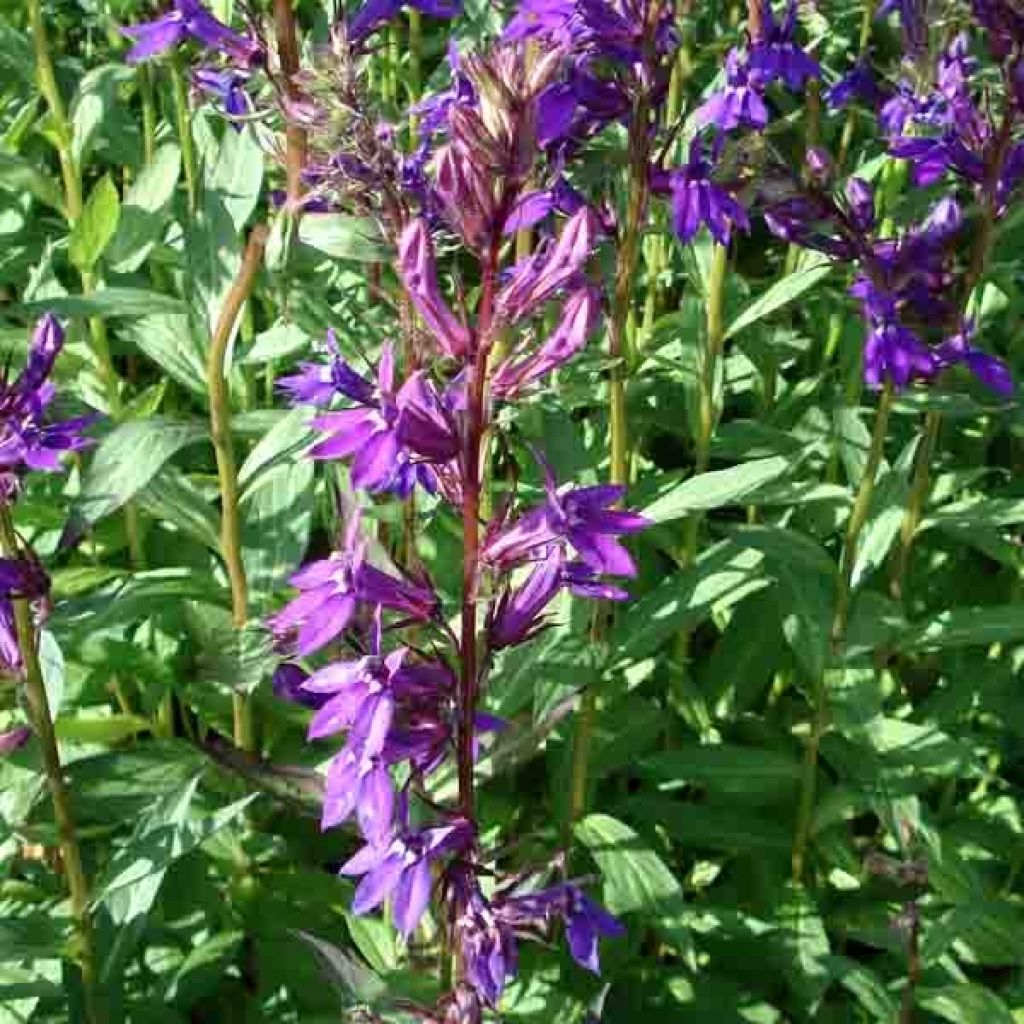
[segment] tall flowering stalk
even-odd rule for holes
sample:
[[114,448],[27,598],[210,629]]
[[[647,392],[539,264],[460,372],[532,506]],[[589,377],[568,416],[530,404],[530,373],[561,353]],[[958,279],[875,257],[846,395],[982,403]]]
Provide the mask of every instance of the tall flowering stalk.
[[48,415],[56,390],[49,378],[64,343],[64,332],[56,320],[47,315],[35,326],[25,369],[13,381],[6,372],[0,383],[0,607],[0,656],[4,669],[18,681],[29,724],[37,739],[56,823],[75,933],[72,955],[81,973],[85,1018],[89,1024],[103,1024],[96,959],[89,908],[90,894],[77,833],[71,794],[64,775],[39,655],[39,632],[48,604],[49,580],[32,553],[21,541],[14,526],[13,507],[21,491],[23,476],[31,470],[57,471],[63,454],[80,450],[88,444],[81,433],[89,419],[54,421]]
[[[462,551],[456,626],[426,567],[408,553],[393,560],[371,553],[357,504],[346,503],[344,539],[332,556],[303,567],[292,580],[301,593],[271,620],[279,649],[316,662],[300,689],[321,703],[309,730],[314,739],[345,732],[345,745],[327,766],[324,828],[355,817],[367,843],[341,870],[360,879],[353,907],[362,914],[390,898],[395,925],[408,937],[432,903],[457,965],[453,986],[435,1006],[416,1009],[423,1021],[478,1022],[515,974],[517,937],[542,934],[561,917],[574,957],[596,971],[598,938],[621,929],[571,881],[544,886],[555,865],[512,867],[480,843],[474,764],[489,733],[506,727],[482,710],[490,668],[504,650],[527,643],[548,625],[549,607],[561,591],[604,600],[627,596],[605,577],[634,574],[633,561],[616,538],[645,526],[641,517],[614,507],[625,494],[622,485],[576,487],[559,482],[539,453],[543,500],[522,510],[514,491],[488,510],[482,500],[491,440],[500,433],[499,408],[526,400],[583,347],[600,319],[601,291],[586,275],[587,262],[600,237],[599,217],[539,154],[537,142],[560,129],[564,115],[559,99],[568,54],[560,48],[532,60],[514,38],[453,60],[453,86],[416,107],[417,147],[411,155],[396,147],[402,133],[379,129],[360,94],[360,38],[351,25],[336,37],[326,66],[306,74],[300,114],[309,130],[313,194],[376,219],[382,234],[396,243],[399,282],[428,334],[413,353],[386,342],[371,373],[360,372],[342,355],[343,339],[328,337],[326,363],[304,363],[280,385],[298,403],[317,406],[315,460],[346,459],[353,488],[409,502],[418,491],[461,521]],[[454,240],[475,269],[475,302],[459,292],[455,306],[443,287],[438,242]],[[433,780],[445,763],[454,763],[459,788],[454,803],[440,801]],[[533,228],[539,243],[517,260],[515,236]],[[560,309],[546,338],[540,329],[553,307]],[[338,660],[339,649],[348,647],[355,659]]]

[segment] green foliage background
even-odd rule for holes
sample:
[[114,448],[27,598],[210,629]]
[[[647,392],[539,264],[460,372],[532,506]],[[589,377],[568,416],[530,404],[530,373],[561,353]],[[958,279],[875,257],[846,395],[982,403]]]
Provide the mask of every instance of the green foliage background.
[[[730,255],[720,419],[709,473],[692,476],[695,400],[711,254],[706,237],[685,249],[669,242],[667,264],[637,284],[641,322],[628,393],[636,482],[631,501],[658,521],[634,546],[642,572],[607,641],[594,645],[587,610],[564,604],[555,629],[505,657],[491,679],[486,706],[514,723],[480,768],[482,826],[542,855],[565,838],[574,702],[586,687],[598,695],[587,817],[575,827],[576,860],[630,927],[627,940],[605,945],[603,979],[587,977],[555,947],[530,947],[503,1007],[505,1020],[542,1023],[593,1020],[655,1024],[896,1023],[915,958],[917,1021],[980,1024],[1024,1022],[1021,787],[1024,775],[1023,415],[964,381],[897,400],[854,579],[856,590],[846,663],[825,675],[839,545],[865,463],[875,397],[859,388],[860,323],[847,303],[845,274],[809,260],[795,266],[759,227]],[[43,634],[43,661],[91,880],[108,1020],[148,1024],[267,1021],[324,1024],[364,1001],[402,1021],[391,999],[430,995],[437,947],[431,927],[404,949],[385,920],[350,915],[351,884],[332,872],[356,846],[353,834],[318,832],[318,769],[333,747],[304,741],[307,712],[272,696],[268,642],[256,627],[234,634],[218,545],[217,482],[209,432],[204,360],[212,324],[238,267],[246,228],[268,216],[272,172],[250,127],[236,134],[201,106],[190,123],[201,172],[196,210],[187,209],[169,63],[129,69],[115,26],[152,14],[125,1],[48,3],[44,9],[84,185],[85,211],[71,230],[54,150],[61,132],[40,96],[25,11],[7,0],[0,19],[0,345],[19,363],[31,319],[45,308],[71,319],[71,341],[57,368],[66,406],[104,409],[97,445],[64,476],[37,476],[18,508],[18,528],[52,571],[54,607]],[[342,217],[310,217],[286,253],[277,234],[232,351],[231,381],[253,623],[282,602],[288,574],[308,553],[325,551],[336,531],[328,488],[340,478],[300,457],[310,439],[303,414],[285,410],[272,383],[333,325],[347,351],[374,351],[393,328],[389,311],[366,287],[371,272],[390,280],[390,256]],[[79,1020],[79,992],[67,964],[69,915],[35,742],[0,761],[0,1023]],[[595,483],[607,475],[606,364],[599,339],[551,390],[517,409],[508,429],[545,447],[560,476]],[[1020,371],[1024,221],[1006,220],[979,299],[984,337]],[[900,601],[889,587],[923,416],[943,412],[929,496]],[[713,80],[738,30],[730,4],[704,4],[688,18],[690,107]],[[864,15],[859,2],[822,0],[804,24],[826,68],[845,69]],[[373,63],[385,108],[395,113],[413,91],[405,21]],[[457,593],[457,534],[441,512],[431,517],[420,544],[445,593]],[[621,201],[622,137],[610,131],[591,156],[582,184]],[[229,748],[233,692],[251,694],[263,757],[253,764]],[[501,11],[475,0],[454,30],[469,45],[495,31]],[[878,142],[857,119],[852,157],[867,176],[880,171]],[[791,857],[802,798],[811,800],[806,868],[795,881]],[[422,65],[440,83],[448,26],[430,24]],[[105,332],[118,376],[113,394],[94,357],[96,327]],[[681,559],[688,516],[706,513],[696,563]],[[913,901],[920,915],[917,957],[894,920]],[[300,21],[322,39],[330,12],[302,0]],[[0,725],[21,722],[16,686],[3,682]],[[157,119],[148,161],[141,107],[150,89]],[[923,202],[910,189],[891,197],[898,221]],[[898,46],[890,25],[873,28],[881,57]],[[794,104],[782,131],[799,134],[805,109]],[[132,553],[124,523],[133,516],[142,537]],[[69,524],[85,540],[71,550],[60,542]],[[926,878],[906,879],[906,864],[926,866]],[[373,510],[385,527],[397,513],[383,505]],[[652,225],[645,263],[665,227]]]

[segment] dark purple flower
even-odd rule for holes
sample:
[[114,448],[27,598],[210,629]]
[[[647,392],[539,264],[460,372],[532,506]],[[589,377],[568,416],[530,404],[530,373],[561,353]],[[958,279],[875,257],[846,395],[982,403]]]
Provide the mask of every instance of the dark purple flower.
[[255,41],[237,33],[214,17],[198,0],[174,0],[174,6],[170,12],[152,21],[123,27],[121,31],[136,43],[124,58],[130,63],[137,63],[165,53],[190,39],[244,67],[249,67],[261,61],[263,51]]
[[853,175],[846,184],[845,191],[847,206],[851,220],[857,230],[866,234],[874,230],[875,224],[875,191],[873,185],[863,179]]
[[334,329],[328,329],[326,339],[329,362],[301,363],[299,373],[279,379],[277,386],[288,394],[293,402],[303,404],[327,405],[335,396],[340,395],[362,405],[369,405],[374,402],[376,387],[351,368],[341,355]]
[[456,941],[466,970],[466,977],[481,999],[489,1006],[496,1007],[507,984],[516,975],[518,967],[518,953],[516,937],[513,925],[502,917],[499,910],[484,896],[475,880],[463,872],[455,875],[452,881],[454,901],[460,910],[455,922]]
[[454,18],[462,13],[463,5],[462,0],[366,0],[348,23],[347,30],[348,39],[354,43],[359,43],[396,16],[405,5],[429,16],[446,19]]
[[396,835],[388,842],[376,845],[368,844],[355,854],[341,869],[341,873],[350,876],[364,876],[357,887],[352,906],[353,913],[363,914],[375,908],[391,896],[395,925],[404,937],[409,937],[416,928],[428,905],[432,886],[431,863],[437,859],[466,849],[472,841],[474,833],[472,825],[463,819],[457,819],[449,824],[427,828],[419,832],[406,832]]
[[1010,0],[972,0],[971,5],[975,18],[987,30],[989,46],[996,58],[1001,61],[1024,42],[1024,13]]
[[325,703],[326,698],[308,692],[303,689],[303,684],[309,679],[309,674],[297,664],[289,662],[283,662],[277,666],[272,676],[271,684],[273,692],[279,699],[292,703],[297,703],[312,709],[317,709]]
[[18,638],[12,603],[9,598],[0,597],[0,673],[10,676],[20,677],[23,664],[20,644]]
[[873,388],[881,388],[887,380],[898,390],[902,390],[914,379],[930,380],[940,368],[936,357],[912,330],[896,323],[882,321],[871,326],[866,342],[864,353],[864,374],[866,382]]
[[596,573],[634,577],[636,569],[631,557],[616,537],[646,528],[650,523],[637,513],[611,508],[625,496],[624,486],[602,485],[574,488],[570,484],[558,488],[549,468],[545,466],[547,500],[507,527],[492,530],[484,545],[483,558],[495,567],[506,568],[529,560],[555,543],[566,543],[576,551],[583,562]]
[[741,127],[747,127],[759,132],[767,126],[769,114],[759,85],[755,86],[751,82],[749,66],[737,50],[731,50],[726,59],[726,87],[713,93],[698,109],[695,114],[696,123],[702,127],[712,125],[720,131],[729,132]]
[[523,390],[561,366],[583,349],[599,318],[601,299],[599,291],[595,287],[586,285],[570,294],[564,304],[561,320],[553,332],[536,351],[528,354],[522,348],[513,354],[497,368],[492,379],[492,391],[498,397],[508,399],[520,394]]
[[788,89],[795,92],[803,88],[808,79],[817,79],[821,77],[821,69],[817,62],[802,50],[794,41],[796,26],[796,0],[788,0],[785,13],[781,21],[776,21],[769,0],[762,0],[761,8],[760,31],[749,40],[748,68],[761,88],[777,81],[783,82]]
[[549,604],[562,588],[564,553],[556,547],[539,554],[537,563],[523,584],[517,587],[510,586],[503,590],[493,608],[488,623],[488,638],[490,647],[495,650],[524,643],[535,636],[545,628],[544,614]]
[[549,86],[538,96],[536,106],[536,128],[537,142],[542,148],[569,137],[571,133],[577,109],[577,99],[576,92],[570,82],[556,82]]
[[728,245],[733,228],[749,231],[749,219],[746,211],[732,193],[712,180],[713,165],[705,154],[703,144],[696,138],[691,145],[688,163],[670,172],[655,175],[652,182],[655,192],[671,193],[673,228],[680,241],[685,244],[693,240],[702,225],[706,226],[719,244]]
[[584,562],[574,561],[564,565],[562,571],[562,583],[576,596],[594,600],[615,601],[628,600],[630,595],[624,589],[600,580],[598,573]]
[[974,345],[973,340],[975,328],[973,323],[967,322],[959,333],[950,338],[937,347],[935,354],[939,367],[943,369],[962,364],[984,385],[1002,397],[1009,398],[1014,394],[1015,386],[1009,369],[1004,361],[985,352]]
[[576,0],[520,0],[515,16],[509,21],[501,38],[506,42],[521,42],[528,39],[539,38],[562,49],[570,49],[576,40],[572,25],[576,12]]
[[874,74],[866,60],[861,59],[846,73],[824,92],[823,98],[827,106],[834,110],[841,109],[854,102],[858,102],[872,109],[877,109],[885,100],[885,94],[878,84]]

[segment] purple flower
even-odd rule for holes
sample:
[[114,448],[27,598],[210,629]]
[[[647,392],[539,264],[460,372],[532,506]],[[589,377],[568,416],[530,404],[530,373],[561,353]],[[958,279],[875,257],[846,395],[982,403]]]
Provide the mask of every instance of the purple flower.
[[985,352],[973,345],[975,327],[972,322],[966,322],[959,333],[950,338],[937,347],[935,354],[939,367],[943,369],[962,364],[984,385],[1002,397],[1007,398],[1011,397],[1016,389],[1008,367],[1004,361]]
[[452,878],[454,901],[459,908],[455,929],[460,954],[465,965],[467,979],[481,999],[489,1006],[496,1007],[509,980],[515,977],[518,967],[518,952],[515,932],[512,923],[504,919],[499,908],[485,898],[475,880],[464,871]]
[[854,102],[859,102],[872,109],[878,108],[885,101],[885,94],[879,86],[868,62],[862,58],[846,73],[824,92],[823,98],[827,106],[834,110],[841,109]]
[[712,180],[713,165],[706,156],[701,141],[695,139],[691,146],[688,164],[673,171],[654,175],[652,183],[655,192],[672,194],[673,229],[682,243],[686,244],[694,238],[702,225],[706,226],[719,244],[728,245],[734,227],[749,231],[749,220],[745,209],[731,193]]
[[726,59],[727,87],[714,93],[695,112],[695,121],[700,126],[714,125],[721,132],[730,132],[742,126],[758,131],[764,130],[768,122],[769,114],[760,87],[751,84],[749,67],[737,50],[731,50]]
[[235,32],[216,18],[197,0],[174,0],[174,6],[170,12],[152,21],[123,27],[121,31],[136,43],[124,58],[130,63],[137,63],[165,53],[190,39],[245,67],[250,67],[262,60],[262,50],[256,42]]
[[847,206],[851,220],[858,231],[866,233],[873,231],[875,224],[875,194],[874,187],[868,182],[856,176],[851,176],[846,184],[845,191]]
[[364,846],[341,869],[341,873],[350,876],[364,876],[357,887],[352,906],[353,913],[363,914],[377,907],[390,895],[396,927],[406,938],[412,934],[427,908],[432,886],[431,863],[442,857],[465,850],[472,842],[474,831],[470,823],[460,818],[446,825],[430,827],[418,832],[405,832],[393,836],[389,842]]
[[327,329],[326,346],[330,359],[327,363],[302,363],[298,374],[282,378],[277,382],[277,386],[288,394],[294,403],[326,405],[338,394],[362,405],[373,404],[376,391],[375,386],[351,368],[341,355],[334,329]]
[[513,324],[528,316],[557,292],[576,281],[597,240],[598,225],[596,216],[589,207],[584,207],[567,220],[554,246],[539,250],[519,264],[497,298],[498,317],[505,324]]
[[289,662],[283,662],[277,666],[273,673],[271,683],[273,692],[279,699],[292,703],[297,703],[309,708],[316,709],[322,706],[326,699],[318,695],[309,693],[303,689],[303,684],[309,679],[309,674],[297,664]]
[[559,48],[569,50],[573,45],[576,38],[572,25],[576,12],[576,0],[520,0],[515,16],[509,21],[502,35],[503,42],[521,42],[528,39],[539,38]]
[[547,501],[507,527],[492,530],[484,545],[483,558],[496,568],[505,568],[525,562],[556,543],[566,543],[576,551],[584,564],[597,573],[633,577],[637,572],[632,559],[616,537],[646,528],[649,524],[645,518],[633,512],[610,508],[624,497],[626,488],[615,485],[602,485],[574,488],[570,484],[558,488],[549,468],[545,466]]
[[400,239],[398,270],[408,295],[445,355],[455,358],[464,357],[470,348],[470,332],[448,307],[440,292],[437,276],[436,261],[433,244],[428,226],[422,218],[415,218],[404,230]]
[[928,27],[926,17],[926,0],[882,0],[877,9],[876,17],[885,17],[894,12],[898,14],[905,50],[910,54],[920,53],[926,48],[928,39]]
[[20,677],[23,664],[20,644],[18,638],[12,603],[10,599],[5,597],[0,597],[0,673],[9,676]]
[[930,380],[940,368],[934,355],[913,331],[896,323],[883,321],[871,326],[864,350],[864,374],[866,382],[873,388],[881,388],[887,380],[898,390],[902,390],[914,379]]
[[427,587],[390,576],[365,561],[366,542],[360,536],[360,515],[352,515],[348,525],[343,549],[300,570],[290,580],[301,593],[270,620],[271,629],[280,636],[297,631],[295,650],[300,656],[307,656],[322,648],[349,626],[360,602],[392,610],[415,620],[426,621],[436,613],[437,596]]
[[564,553],[556,547],[540,554],[538,563],[521,586],[515,588],[510,586],[503,590],[493,608],[488,621],[488,639],[490,647],[495,650],[524,643],[534,637],[545,628],[544,613],[549,604],[562,588]]
[[6,757],[16,752],[24,746],[32,736],[32,730],[24,725],[10,730],[0,733],[0,757]]
[[803,51],[794,41],[796,25],[796,0],[788,0],[785,14],[782,20],[777,22],[774,17],[769,0],[762,0],[761,9],[760,32],[749,40],[748,68],[762,88],[775,81],[782,81],[791,92],[801,90],[808,79],[821,78],[821,69],[817,62]]
[[359,43],[398,14],[403,6],[408,6],[426,15],[438,18],[451,19],[461,14],[463,7],[462,0],[366,0],[348,23],[347,30],[349,40],[354,43]]
[[601,297],[596,287],[586,285],[569,294],[564,305],[561,319],[555,330],[535,352],[526,355],[521,349],[498,367],[492,379],[492,391],[498,397],[508,399],[515,397],[528,387],[564,364],[583,349],[599,318]]
[[[197,87],[205,94],[219,101],[228,116],[234,118],[244,117],[252,112],[252,104],[245,87],[247,80],[246,76],[234,70],[220,70],[213,68],[198,68],[193,71],[193,79]],[[241,125],[235,124],[236,130],[241,130]]]
[[325,831],[343,823],[355,813],[362,833],[369,843],[376,845],[386,842],[393,825],[395,797],[391,776],[387,766],[382,758],[356,743],[349,743],[329,762],[325,784],[324,801],[321,816],[321,829]]

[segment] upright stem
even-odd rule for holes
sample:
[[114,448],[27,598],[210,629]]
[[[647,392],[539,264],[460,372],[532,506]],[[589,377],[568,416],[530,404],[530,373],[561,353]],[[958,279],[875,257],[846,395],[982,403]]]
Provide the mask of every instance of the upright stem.
[[[297,99],[297,88],[294,78],[299,69],[299,52],[294,15],[291,0],[274,0],[273,9],[278,53],[286,94],[291,101]],[[302,173],[305,164],[306,146],[306,132],[289,119],[286,125],[286,183],[288,209],[297,216],[303,189]]]
[[197,209],[198,197],[198,168],[192,131],[190,109],[186,84],[180,64],[176,60],[171,63],[171,75],[172,95],[178,136],[181,150],[186,189],[188,211],[190,215],[194,215]]
[[139,65],[137,71],[143,122],[143,156],[145,165],[151,164],[155,156],[157,119],[152,74],[150,67],[144,63]]
[[484,433],[488,354],[493,339],[494,299],[498,279],[499,239],[491,243],[482,268],[481,295],[475,335],[476,353],[468,382],[466,425],[463,454],[463,567],[462,590],[457,753],[460,813],[469,820],[473,819],[475,799],[473,737],[479,678],[477,642],[477,612],[480,545],[479,540],[481,501],[481,459]]
[[[252,289],[256,275],[262,262],[268,231],[265,225],[258,225],[251,230],[239,272],[225,299],[211,340],[207,366],[211,432],[216,457],[221,501],[221,551],[229,579],[231,594],[232,622],[236,629],[242,629],[248,618],[248,600],[247,581],[243,559],[239,510],[239,491],[232,435],[230,399],[224,365],[227,346],[239,314]],[[251,750],[254,741],[245,696],[235,693],[233,700],[235,744],[243,750]]]
[[416,9],[410,6],[407,13],[409,30],[408,47],[410,65],[409,88],[414,99],[418,100],[422,92],[422,57],[423,35],[422,14]]
[[[648,202],[648,167],[650,159],[650,102],[646,92],[641,92],[636,99],[630,122],[629,135],[630,175],[625,226],[619,247],[611,317],[608,327],[610,356],[615,362],[611,371],[609,408],[610,416],[610,483],[626,486],[629,481],[629,443],[625,388],[630,368],[631,357],[626,340],[633,299],[633,290]],[[576,724],[570,787],[568,821],[569,827],[581,817],[585,809],[591,740],[596,716],[596,695],[592,687],[584,691]],[[593,628],[595,643],[600,641],[608,611],[603,605],[598,607]]]
[[[88,1024],[104,1024],[100,1010],[94,942],[89,914],[90,893],[77,836],[71,793],[65,780],[39,658],[35,627],[29,602],[26,598],[12,598],[12,604],[17,638],[24,669],[24,690],[30,723],[38,740],[58,833],[76,935],[76,957],[82,976],[85,1016]],[[0,504],[0,545],[6,557],[19,557],[19,547],[9,505]]]
[[[725,293],[728,265],[728,248],[716,244],[713,251],[706,296],[706,344],[702,357],[699,378],[699,402],[697,432],[694,441],[694,474],[698,475],[707,471],[710,464],[710,451],[716,425],[720,414],[715,401],[716,381],[724,347],[725,326],[724,317]],[[683,565],[691,565],[696,559],[702,515],[696,513],[687,520],[683,559]]]
[[[891,382],[887,382],[882,392],[876,413],[870,448],[846,530],[837,582],[831,637],[832,663],[835,668],[841,667],[851,604],[852,579],[860,538],[870,513],[878,472],[882,462],[894,392]],[[826,678],[815,681],[814,713],[805,753],[797,820],[791,859],[792,879],[802,883],[815,803],[820,743],[828,724],[828,675],[830,670],[826,670]]]

